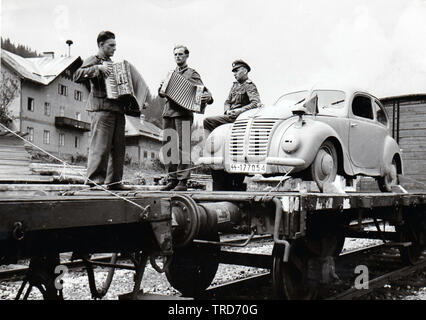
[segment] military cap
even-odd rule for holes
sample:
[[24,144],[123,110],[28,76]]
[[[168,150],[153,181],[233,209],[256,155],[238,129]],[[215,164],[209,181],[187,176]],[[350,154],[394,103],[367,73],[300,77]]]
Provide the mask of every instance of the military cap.
[[244,61],[240,59],[235,61],[232,64],[232,71],[233,71],[242,66],[246,68],[247,68],[248,71],[252,70],[251,69],[249,65]]

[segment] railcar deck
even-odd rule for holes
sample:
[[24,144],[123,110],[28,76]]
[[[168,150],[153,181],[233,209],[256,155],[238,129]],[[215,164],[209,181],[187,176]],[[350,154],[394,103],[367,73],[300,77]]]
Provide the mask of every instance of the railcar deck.
[[[62,188],[59,192],[65,195],[49,195],[19,194],[15,189],[9,196],[7,191],[2,191],[0,197],[0,243],[11,241],[15,243],[24,242],[27,235],[31,235],[35,232],[54,230],[57,237],[61,231],[80,230],[84,233],[91,228],[103,228],[114,233],[114,227],[127,233],[123,226],[133,226],[154,223],[166,222],[166,226],[171,228],[171,199],[178,195],[192,199],[195,203],[216,202],[228,202],[237,204],[250,215],[250,205],[253,212],[253,217],[263,216],[272,218],[272,225],[275,221],[273,215],[275,210],[269,209],[268,204],[272,204],[272,199],[279,199],[285,219],[283,224],[288,224],[297,217],[302,226],[298,226],[299,230],[290,230],[290,225],[283,226],[287,231],[287,235],[298,233],[303,235],[307,216],[317,215],[321,212],[358,215],[362,211],[362,217],[372,217],[383,218],[383,214],[392,212],[396,215],[398,210],[426,206],[426,193],[353,193],[337,194],[286,192],[233,192],[217,191],[213,192],[196,190],[183,192],[163,192],[152,190],[143,190],[137,189],[129,191],[115,192],[120,198],[105,191],[80,191],[76,185],[71,190]],[[257,233],[266,233],[272,229],[258,228]],[[4,245],[0,245],[0,255],[5,253]],[[53,192],[52,186],[46,186],[46,190]],[[134,203],[125,202],[123,198],[127,199]],[[98,251],[95,245],[92,250]],[[44,191],[40,185],[39,191]],[[260,205],[261,211],[256,204]]]

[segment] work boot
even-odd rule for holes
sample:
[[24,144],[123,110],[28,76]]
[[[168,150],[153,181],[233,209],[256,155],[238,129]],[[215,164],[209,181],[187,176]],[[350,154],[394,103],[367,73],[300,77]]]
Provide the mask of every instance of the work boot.
[[159,190],[164,191],[169,191],[173,189],[178,185],[178,181],[176,180],[171,180],[171,181]]
[[132,188],[124,185],[121,183],[116,183],[114,184],[108,185],[107,188],[108,190],[127,191],[132,190]]
[[187,191],[187,180],[181,180],[177,185],[172,191]]
[[101,189],[101,188],[103,184],[103,182],[97,181],[92,181],[86,180],[85,182],[85,186],[89,187],[91,191],[92,190],[96,190]]

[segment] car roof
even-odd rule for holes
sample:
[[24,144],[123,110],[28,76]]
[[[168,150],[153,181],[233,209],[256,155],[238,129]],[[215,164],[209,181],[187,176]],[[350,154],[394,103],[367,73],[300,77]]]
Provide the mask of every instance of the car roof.
[[309,87],[308,86],[300,88],[295,88],[290,91],[287,91],[280,96],[287,94],[295,92],[304,91],[326,90],[331,90],[342,91],[346,93],[348,95],[352,95],[356,93],[359,93],[366,94],[373,97],[378,100],[379,100],[376,96],[364,89],[358,87],[350,86],[345,86],[339,85],[341,86],[318,85],[313,86]]

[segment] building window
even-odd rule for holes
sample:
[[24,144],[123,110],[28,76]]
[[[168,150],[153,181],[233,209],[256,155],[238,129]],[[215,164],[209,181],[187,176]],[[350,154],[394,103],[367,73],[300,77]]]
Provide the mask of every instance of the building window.
[[80,121],[81,121],[81,113],[80,112],[76,112],[75,114],[75,118]]
[[61,84],[59,84],[58,87],[58,92],[60,95],[67,96],[67,87]]
[[153,152],[151,152],[151,159],[154,159],[155,157],[155,153]]
[[75,148],[78,148],[79,146],[79,137],[75,136]]
[[46,116],[50,116],[51,114],[51,107],[50,103],[46,102],[45,101],[44,108],[44,115]]
[[82,101],[82,92],[77,90],[75,90],[74,93],[74,99],[78,101]]
[[30,97],[28,97],[27,110],[33,112],[34,112],[34,99]]
[[65,107],[64,106],[60,106],[59,110],[60,112],[60,116],[63,117],[65,116]]
[[148,152],[146,151],[144,151],[144,158],[147,158],[148,156]]
[[43,135],[43,143],[46,144],[50,144],[50,131],[46,130],[44,130]]
[[33,142],[34,140],[34,128],[32,127],[27,127],[28,139],[27,137],[28,141]]
[[59,133],[59,144],[60,146],[64,146],[65,144],[65,134],[63,133]]

